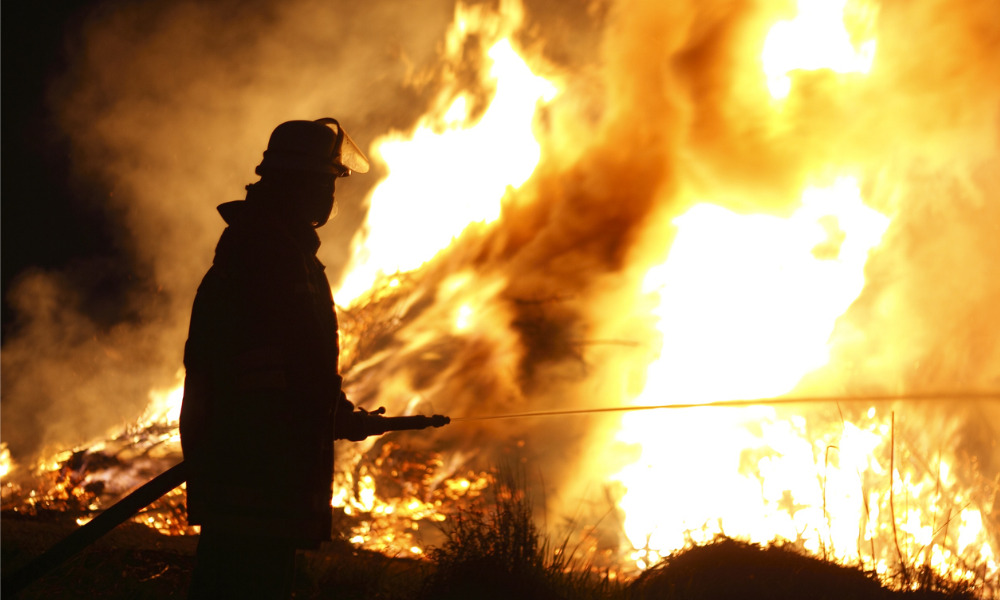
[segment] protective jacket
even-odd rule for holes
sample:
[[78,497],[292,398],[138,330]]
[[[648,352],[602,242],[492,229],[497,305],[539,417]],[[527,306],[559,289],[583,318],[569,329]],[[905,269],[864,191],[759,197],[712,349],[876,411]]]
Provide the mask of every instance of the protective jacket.
[[354,409],[343,395],[338,370],[338,326],[329,284],[316,254],[320,240],[312,228],[293,229],[250,202],[235,201],[221,205],[219,211],[228,225],[217,245],[214,262],[201,283],[194,302],[185,353],[186,381],[180,421],[181,440],[189,475],[187,493],[189,523],[296,540],[300,547],[310,547],[330,538],[334,424],[337,413]]

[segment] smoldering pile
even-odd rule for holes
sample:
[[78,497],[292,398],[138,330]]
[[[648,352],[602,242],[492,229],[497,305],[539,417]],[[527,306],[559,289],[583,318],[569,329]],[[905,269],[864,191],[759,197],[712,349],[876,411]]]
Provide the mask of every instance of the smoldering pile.
[[[135,488],[182,460],[176,422],[137,422],[101,441],[64,451],[40,461],[31,469],[18,468],[3,484],[3,511],[53,521],[73,521],[83,524],[118,501]],[[168,534],[184,534],[194,532],[186,523],[183,490],[179,488],[158,499],[140,512],[132,519]]]

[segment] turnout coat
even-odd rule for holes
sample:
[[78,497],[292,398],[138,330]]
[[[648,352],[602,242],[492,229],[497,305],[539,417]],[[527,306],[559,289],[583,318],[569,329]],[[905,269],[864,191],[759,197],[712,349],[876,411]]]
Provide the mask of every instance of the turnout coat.
[[313,228],[291,229],[250,202],[237,201],[220,205],[219,211],[228,225],[218,243],[213,264],[202,281],[195,298],[184,359],[186,378],[180,425],[181,440],[188,471],[187,497],[189,522],[215,528],[295,540],[302,547],[311,547],[330,538],[334,419],[354,408],[342,394],[338,365],[338,326],[330,287],[316,254],[320,241]]

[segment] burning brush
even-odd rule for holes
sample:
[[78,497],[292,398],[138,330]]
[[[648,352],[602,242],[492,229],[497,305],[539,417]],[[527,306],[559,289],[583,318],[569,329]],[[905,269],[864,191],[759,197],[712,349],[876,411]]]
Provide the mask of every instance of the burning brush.
[[[4,579],[3,586],[4,594],[16,594],[25,586],[90,544],[115,527],[182,485],[187,479],[185,464],[181,461],[126,496],[104,511],[16,573]],[[103,479],[95,478],[88,484],[79,476],[88,463],[98,463],[97,457],[106,456],[111,468],[103,471],[112,471],[122,465],[113,455],[93,454],[81,451],[72,453],[56,472],[56,492],[47,500],[51,505],[80,508],[81,503],[92,510],[97,508],[96,499],[104,489]],[[367,414],[363,426],[367,436],[381,435],[390,431],[414,430],[444,426],[451,420],[443,415],[384,417],[381,410]],[[29,496],[27,505],[37,511],[33,491]],[[96,472],[102,469],[92,464]]]

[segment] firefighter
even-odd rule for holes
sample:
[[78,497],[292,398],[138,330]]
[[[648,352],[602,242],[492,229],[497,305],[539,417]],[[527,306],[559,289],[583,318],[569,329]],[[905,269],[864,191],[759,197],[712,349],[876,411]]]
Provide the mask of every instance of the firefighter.
[[338,367],[338,326],[330,287],[316,253],[321,242],[315,230],[327,222],[334,206],[334,190],[337,179],[369,170],[368,160],[335,119],[283,122],[272,133],[257,172],[260,181],[247,186],[246,200],[225,203],[217,208],[227,225],[216,247],[214,262],[197,289],[184,356],[186,378],[180,422],[181,441],[188,470],[187,504],[189,523],[202,526],[189,598],[288,598],[291,592],[296,549],[315,548],[331,535],[331,494],[334,438],[363,439],[361,421],[367,413],[354,407],[343,395]]

